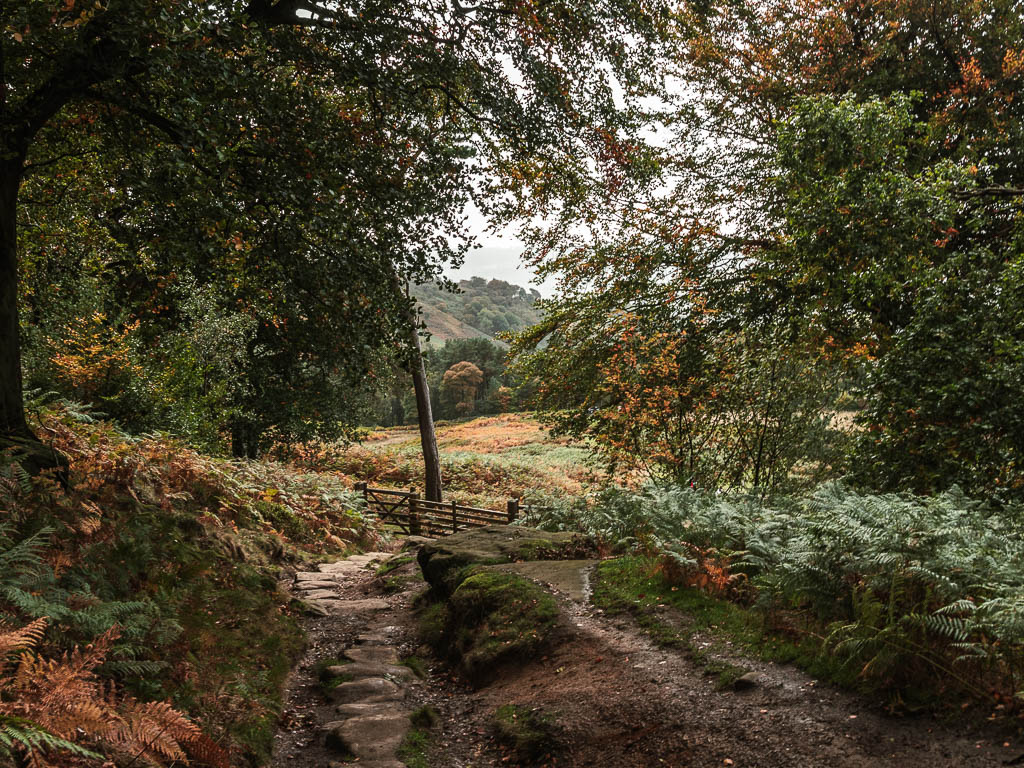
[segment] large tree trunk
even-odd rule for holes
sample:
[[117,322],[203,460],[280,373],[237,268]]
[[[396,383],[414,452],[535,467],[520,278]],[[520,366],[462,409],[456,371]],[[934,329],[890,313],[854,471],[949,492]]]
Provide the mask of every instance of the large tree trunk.
[[37,439],[28,427],[25,416],[22,382],[19,315],[18,310],[17,228],[18,198],[23,158],[19,157],[0,164],[0,454],[7,453],[28,472],[34,475],[48,469],[55,470],[54,475],[65,486],[68,478],[68,459]]
[[17,258],[17,206],[20,181],[20,163],[6,162],[0,169],[0,434],[7,436],[31,437],[31,433],[26,423],[23,400],[18,305]]

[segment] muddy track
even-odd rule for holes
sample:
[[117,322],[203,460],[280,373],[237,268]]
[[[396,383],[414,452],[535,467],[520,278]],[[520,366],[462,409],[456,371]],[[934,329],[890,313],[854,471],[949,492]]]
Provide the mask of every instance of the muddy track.
[[[908,768],[988,768],[1012,763],[1024,753],[1024,743],[998,730],[938,721],[927,715],[911,719],[888,716],[873,704],[854,695],[823,686],[792,667],[743,660],[743,666],[756,671],[757,683],[744,691],[718,691],[716,679],[682,653],[655,647],[627,617],[608,618],[590,606],[562,597],[564,620],[547,655],[504,671],[497,681],[480,690],[471,690],[438,661],[428,661],[426,679],[409,684],[404,694],[407,709],[430,703],[440,714],[426,758],[433,768],[481,768],[516,764],[492,736],[491,717],[499,706],[511,704],[540,709],[555,716],[560,732],[560,749],[542,764],[554,766],[709,768],[723,766],[754,768],[867,768],[875,765]],[[327,768],[342,758],[324,745],[323,726],[339,717],[320,689],[313,668],[320,659],[337,658],[362,635],[385,637],[401,656],[425,654],[416,637],[413,599],[424,587],[414,562],[391,573],[392,586],[404,582],[403,590],[384,594],[384,583],[369,571],[338,585],[338,611],[306,621],[311,645],[290,679],[284,721],[277,740],[273,765],[277,768]],[[345,613],[345,601],[382,597],[388,608],[370,613]]]

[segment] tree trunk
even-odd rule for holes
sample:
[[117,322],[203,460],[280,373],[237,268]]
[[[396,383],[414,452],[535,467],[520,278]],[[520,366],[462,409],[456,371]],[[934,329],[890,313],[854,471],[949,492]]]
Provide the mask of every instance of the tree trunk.
[[405,413],[400,394],[396,393],[392,395],[391,402],[391,426],[403,426],[405,422]]
[[0,170],[0,433],[7,436],[32,437],[25,418],[22,383],[18,305],[17,258],[17,206],[20,181],[20,163],[6,162]]
[[[407,305],[406,315],[409,337],[409,348],[408,367],[413,379],[422,452],[425,466],[425,499],[429,501],[442,501],[442,478],[429,390],[419,337],[415,312],[410,305]],[[400,302],[408,299],[397,273],[392,273],[392,279],[394,288]]]
[[257,459],[259,452],[259,431],[253,424],[240,420],[234,420],[231,425],[231,447],[233,458]]
[[63,485],[67,486],[69,464],[68,459],[57,451],[39,441],[29,428],[25,416],[22,382],[19,315],[18,310],[17,230],[18,194],[20,185],[22,157],[0,164],[0,456],[7,454],[32,476],[47,470],[55,470],[54,476]]
[[410,311],[409,323],[411,355],[410,370],[413,378],[422,448],[425,467],[425,500],[442,502],[442,481],[440,463],[426,373],[415,318]]

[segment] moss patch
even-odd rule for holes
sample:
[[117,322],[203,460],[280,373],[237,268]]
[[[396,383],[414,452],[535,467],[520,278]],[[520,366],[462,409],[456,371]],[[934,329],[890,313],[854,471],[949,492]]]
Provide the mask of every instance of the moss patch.
[[496,710],[492,718],[492,724],[497,740],[510,751],[509,759],[516,764],[532,765],[541,761],[548,762],[559,749],[558,729],[553,716],[538,708],[533,709],[515,705],[505,705]]
[[378,577],[382,577],[403,566],[415,561],[415,556],[411,554],[406,554],[390,559],[375,570]]
[[435,708],[429,705],[425,705],[414,711],[410,716],[410,721],[415,728],[428,730],[434,728],[438,723],[440,719],[439,714]]
[[413,655],[403,659],[398,663],[409,668],[419,679],[425,679],[428,675],[426,667],[422,659],[417,656]]

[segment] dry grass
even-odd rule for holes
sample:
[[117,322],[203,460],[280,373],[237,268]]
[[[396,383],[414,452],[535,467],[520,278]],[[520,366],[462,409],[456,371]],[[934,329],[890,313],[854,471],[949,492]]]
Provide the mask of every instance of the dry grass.
[[[510,497],[524,498],[527,502],[540,496],[555,494],[562,496],[583,494],[603,481],[604,472],[585,444],[553,436],[530,414],[515,413],[484,417],[464,422],[440,422],[437,426],[438,444],[442,459],[446,496],[464,503],[502,509]],[[333,468],[372,484],[405,488],[422,486],[422,469],[418,431],[415,425],[377,430],[371,433],[361,446],[354,446],[334,456]]]

